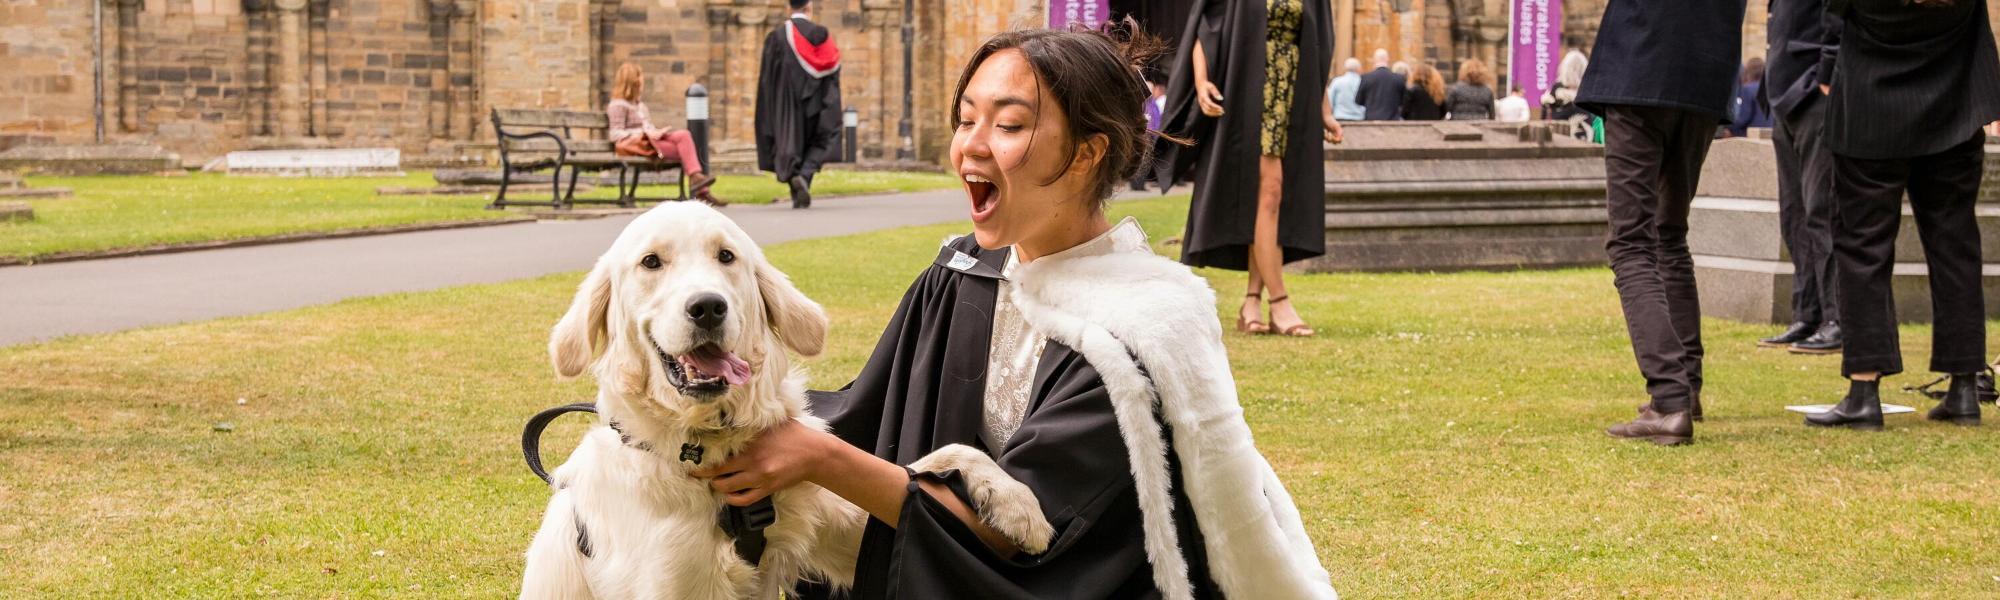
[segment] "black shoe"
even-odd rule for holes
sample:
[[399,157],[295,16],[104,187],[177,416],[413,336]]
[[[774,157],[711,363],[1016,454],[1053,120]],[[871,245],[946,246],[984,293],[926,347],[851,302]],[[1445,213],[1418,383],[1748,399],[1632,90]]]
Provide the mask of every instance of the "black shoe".
[[1640,407],[1639,416],[1633,421],[1612,426],[1605,431],[1610,436],[1623,439],[1642,439],[1659,445],[1676,446],[1692,443],[1692,424],[1690,411],[1663,414],[1655,412],[1650,405]]
[[794,209],[810,208],[812,202],[808,182],[804,176],[796,175],[788,180]]
[[1782,348],[1811,337],[1818,328],[1818,324],[1801,321],[1792,324],[1789,328],[1779,335],[1758,340],[1758,346],[1770,348]]
[[1857,430],[1880,431],[1883,427],[1883,418],[1879,394],[1879,381],[1857,381],[1850,382],[1850,391],[1836,406],[1825,412],[1805,416],[1805,424],[1809,426],[1822,427],[1844,427]]
[[1840,353],[1844,346],[1844,336],[1837,321],[1828,321],[1820,326],[1818,330],[1809,338],[1793,343],[1790,347],[1789,351],[1795,354],[1823,355]]
[[1934,421],[1941,421],[1963,426],[1977,426],[1981,422],[1976,374],[1952,375],[1949,388],[1944,399],[1935,407],[1927,413],[1927,419]]

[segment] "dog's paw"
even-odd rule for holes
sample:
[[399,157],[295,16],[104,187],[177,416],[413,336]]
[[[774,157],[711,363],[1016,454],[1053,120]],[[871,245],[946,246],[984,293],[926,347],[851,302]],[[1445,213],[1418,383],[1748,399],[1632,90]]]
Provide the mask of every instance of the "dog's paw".
[[939,449],[912,464],[912,470],[933,473],[956,469],[964,479],[975,510],[983,522],[1011,540],[1027,553],[1038,554],[1046,551],[1054,535],[1053,528],[1041,511],[1038,500],[1026,485],[1014,479],[998,466],[990,456],[968,446],[953,444]]

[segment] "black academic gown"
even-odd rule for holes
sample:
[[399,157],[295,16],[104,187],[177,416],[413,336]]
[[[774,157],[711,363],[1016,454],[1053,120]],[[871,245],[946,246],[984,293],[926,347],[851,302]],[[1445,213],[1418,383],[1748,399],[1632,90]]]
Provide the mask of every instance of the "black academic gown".
[[[851,599],[1018,598],[1158,598],[1145,550],[1136,490],[1127,454],[1103,380],[1077,351],[1050,341],[1039,363],[1031,404],[1019,428],[996,459],[1001,468],[1033,491],[1056,534],[1048,551],[1040,555],[1000,559],[942,505],[912,485],[896,529],[870,518],[862,545]],[[987,358],[1001,265],[1009,252],[981,250],[968,236],[952,242],[909,289],[862,372],[843,391],[809,393],[811,408],[842,440],[905,466],[944,446],[955,443],[985,449],[980,437]],[[1178,538],[1198,597],[1218,597],[1204,557],[1204,546],[1170,454]],[[935,477],[971,505],[960,477],[954,472]],[[803,598],[834,597],[810,584],[800,591]]]
[[[1191,172],[1195,188],[1182,246],[1182,263],[1246,271],[1255,221],[1259,182],[1260,135],[1266,62],[1267,13],[1262,1],[1200,0],[1181,40],[1168,87],[1164,131],[1196,141],[1194,148],[1172,148],[1175,174]],[[1325,184],[1321,108],[1331,62],[1332,26],[1326,2],[1306,1],[1299,34],[1299,60],[1290,115],[1290,132],[1282,162],[1283,188],[1278,220],[1278,241],[1285,263],[1321,256],[1325,251]],[[1197,38],[1203,44],[1209,78],[1222,90],[1225,115],[1213,119],[1202,114],[1194,97],[1192,50]]]
[[[808,71],[794,52],[787,27],[782,23],[767,38],[763,51],[754,120],[759,170],[775,173],[779,182],[789,181],[796,174],[811,180],[824,163],[832,159],[840,146],[842,115],[839,67],[818,77]],[[832,36],[826,28],[803,18],[789,20],[811,44],[827,44]]]

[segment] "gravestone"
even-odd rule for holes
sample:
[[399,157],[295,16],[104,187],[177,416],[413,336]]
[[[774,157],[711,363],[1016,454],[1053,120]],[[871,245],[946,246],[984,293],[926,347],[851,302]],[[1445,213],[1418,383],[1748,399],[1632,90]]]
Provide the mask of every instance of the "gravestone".
[[292,149],[235,151],[225,155],[223,169],[231,175],[265,175],[303,177],[402,176],[400,151],[393,148],[367,148],[363,149]]
[[1606,263],[1603,245],[1606,223],[1604,170],[1601,147],[1572,139],[1551,123],[1447,122],[1367,122],[1344,124],[1344,143],[1326,146],[1325,209],[1327,254],[1300,264],[1305,271],[1444,271],[1566,267]]
[[0,152],[0,171],[15,171],[61,175],[148,174],[178,173],[182,167],[180,157],[157,146],[145,144],[118,144],[112,145],[27,145]]
[[[1794,273],[1790,255],[1781,238],[1778,217],[1776,161],[1770,139],[1740,139],[1716,140],[1708,154],[1697,195],[1691,208],[1689,238],[1703,315],[1755,323],[1788,323],[1792,321],[1791,293]],[[1892,284],[1898,321],[1928,323],[1932,317],[1926,266],[1918,231],[1906,201],[1896,244]],[[1982,245],[1982,283],[1988,317],[2000,317],[2000,185],[2000,146],[1988,145],[1981,195],[1975,209]]]

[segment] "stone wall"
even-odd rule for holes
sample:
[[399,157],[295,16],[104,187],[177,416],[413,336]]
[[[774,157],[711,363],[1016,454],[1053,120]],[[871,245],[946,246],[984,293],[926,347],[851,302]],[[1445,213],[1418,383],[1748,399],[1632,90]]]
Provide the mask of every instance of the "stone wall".
[[0,2],[0,150],[24,140],[61,138],[89,140],[92,135],[94,123],[92,111],[92,9],[88,2]]

